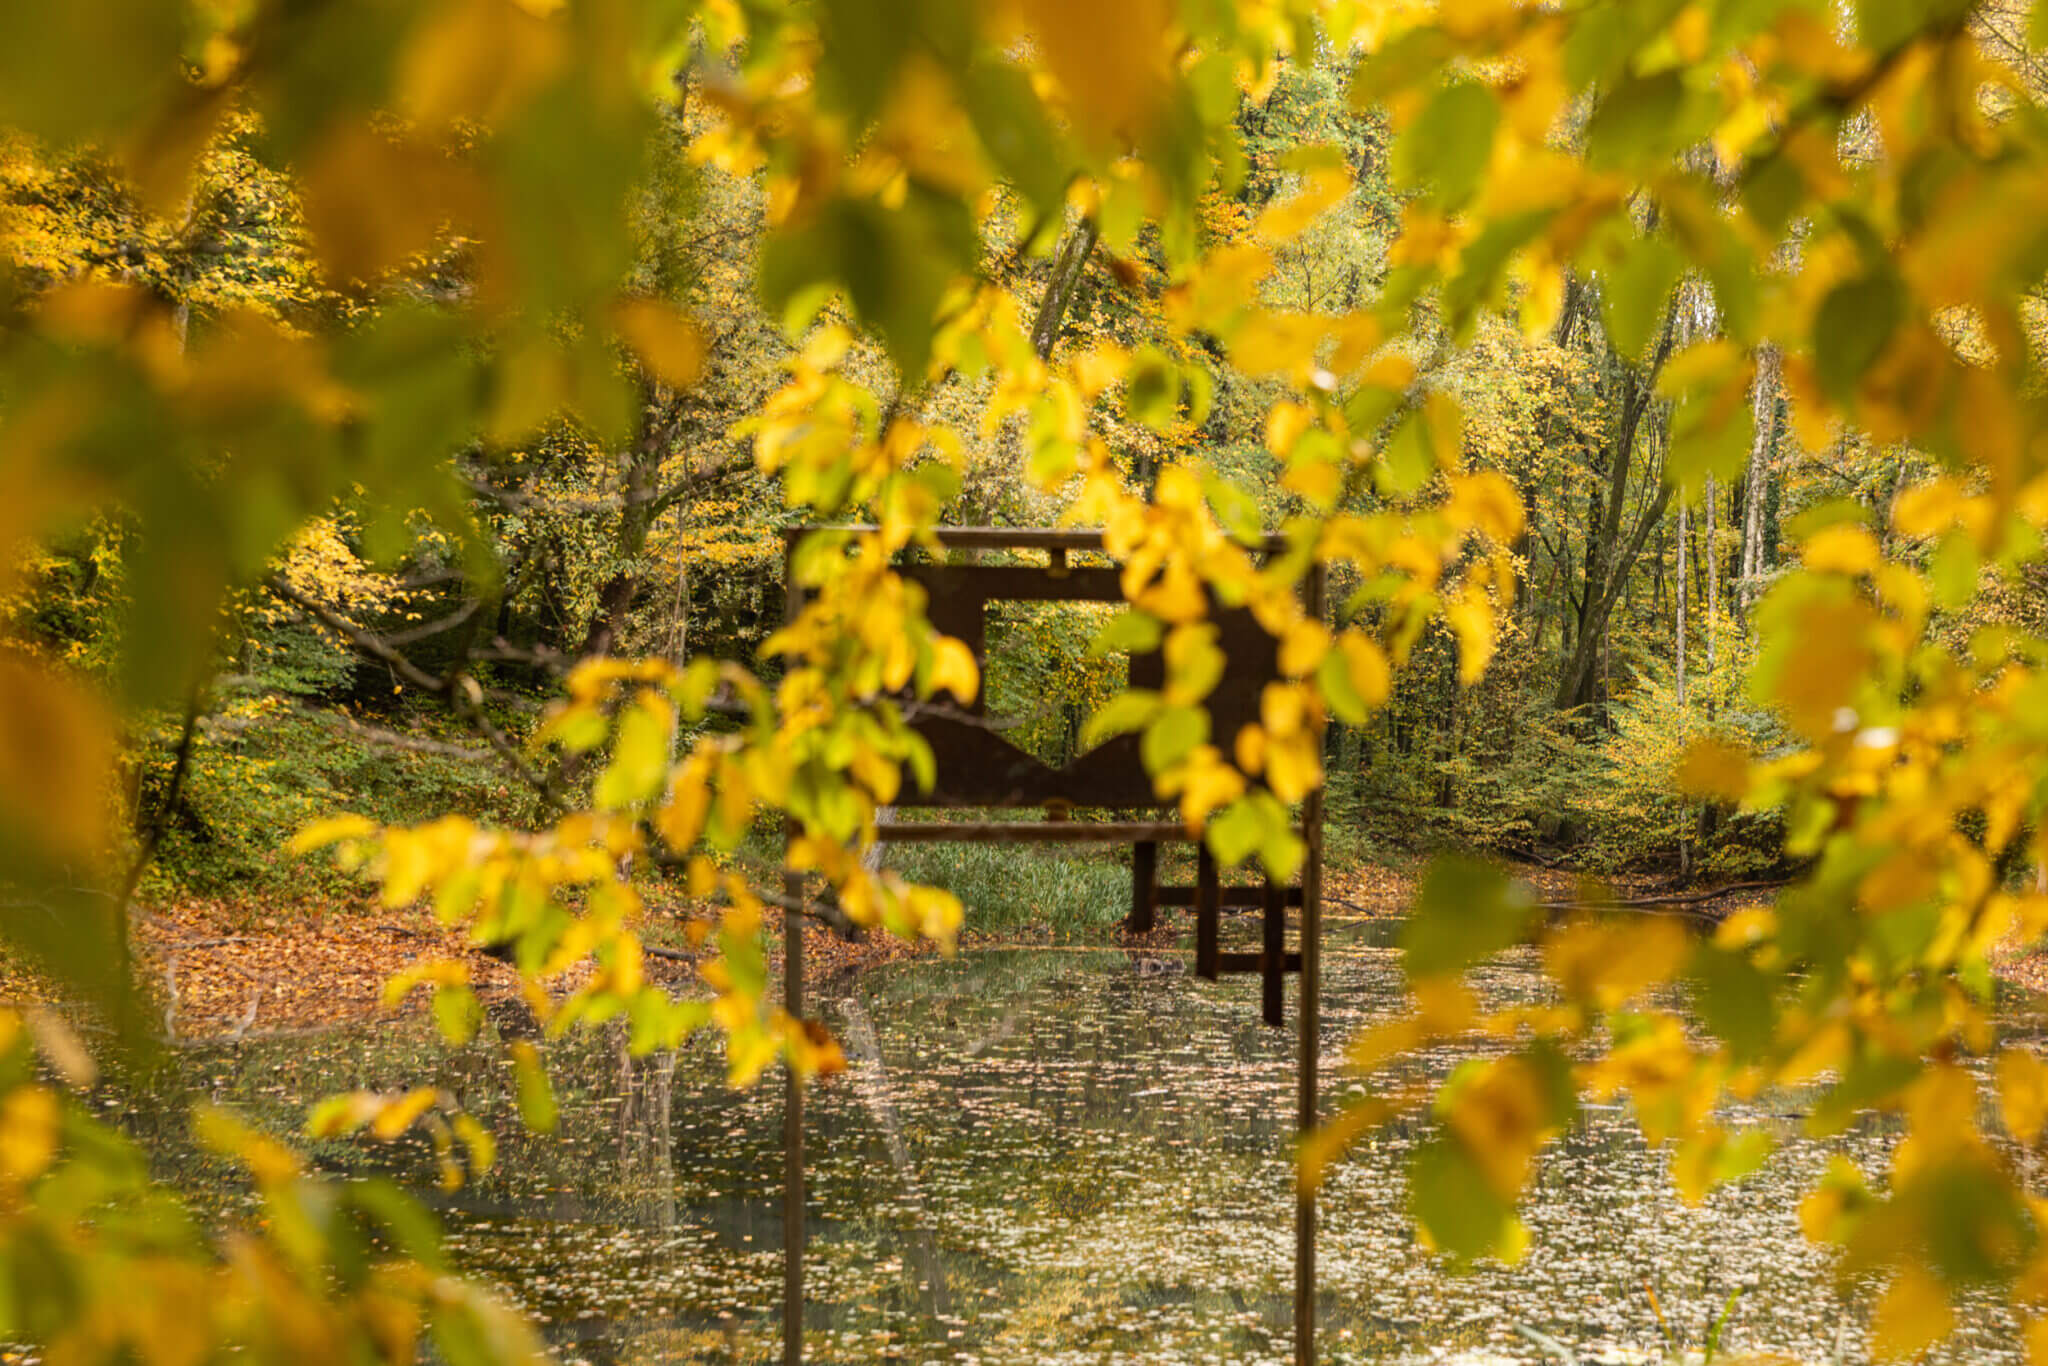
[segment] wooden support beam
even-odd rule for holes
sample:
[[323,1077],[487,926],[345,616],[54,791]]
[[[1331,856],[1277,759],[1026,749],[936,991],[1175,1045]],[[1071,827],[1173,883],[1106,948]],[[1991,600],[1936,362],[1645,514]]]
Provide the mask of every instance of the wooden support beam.
[[1182,822],[1096,822],[1046,821],[878,821],[876,838],[886,843],[932,842],[1102,843],[1187,842],[1191,838]]
[[[1239,908],[1264,906],[1265,890],[1261,884],[1226,885],[1219,888],[1219,904],[1226,908]],[[1161,885],[1156,890],[1156,905],[1163,908],[1190,907],[1195,904],[1197,888],[1187,885]],[[1290,907],[1298,907],[1302,904],[1303,894],[1299,886],[1283,889],[1285,904]]]
[[[1219,953],[1218,959],[1220,975],[1232,975],[1258,973],[1263,974],[1266,970],[1266,954],[1262,951],[1229,951]],[[1281,974],[1293,974],[1301,971],[1302,955],[1297,950],[1281,954]]]
[[1196,973],[1201,977],[1213,981],[1219,977],[1219,950],[1220,888],[1219,870],[1214,856],[1205,842],[1198,850],[1198,872],[1195,907],[1197,922]]

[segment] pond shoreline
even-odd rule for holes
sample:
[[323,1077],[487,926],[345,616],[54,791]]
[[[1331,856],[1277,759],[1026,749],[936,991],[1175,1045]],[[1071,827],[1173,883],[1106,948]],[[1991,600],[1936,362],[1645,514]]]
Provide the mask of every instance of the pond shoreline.
[[[137,969],[169,1039],[185,1042],[276,1036],[408,1017],[426,1012],[423,993],[394,1009],[384,1004],[384,985],[394,974],[421,960],[448,959],[465,963],[480,997],[492,1012],[524,1010],[514,969],[470,944],[460,929],[441,925],[423,906],[392,910],[370,904],[291,906],[269,909],[198,899],[139,912],[133,921]],[[873,932],[853,941],[814,925],[806,935],[806,982],[829,993],[884,965],[939,955],[936,945]],[[1333,919],[1392,919],[1404,914],[1414,886],[1407,867],[1365,863],[1327,872],[1326,913]],[[1062,939],[1048,929],[976,931],[971,917],[959,943],[964,948],[1124,948],[1170,957],[1191,932],[1191,921],[1176,915],[1141,940],[1115,931]],[[664,985],[686,990],[695,978],[696,959],[675,927],[678,916],[655,909],[648,918],[646,974]],[[1579,873],[1514,863],[1544,901],[1559,905],[1582,895]],[[51,993],[32,976],[0,963],[0,999],[47,1004]],[[2001,961],[2000,975],[2037,990],[2048,987],[2048,955],[2014,955]],[[1650,889],[1646,879],[1606,884],[1625,896]],[[770,971],[780,974],[779,932],[771,928]],[[585,968],[570,973],[558,985],[571,987]]]

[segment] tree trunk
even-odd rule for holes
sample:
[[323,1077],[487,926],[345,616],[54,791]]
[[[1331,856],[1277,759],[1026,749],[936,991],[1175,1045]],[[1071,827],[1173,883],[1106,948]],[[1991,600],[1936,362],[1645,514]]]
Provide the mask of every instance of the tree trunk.
[[1066,313],[1077,290],[1088,260],[1099,238],[1099,227],[1091,214],[1083,218],[1066,233],[1056,251],[1047,285],[1033,324],[1032,335],[1034,349],[1041,360],[1049,359]]
[[1716,705],[1718,588],[1719,576],[1716,494],[1716,483],[1712,475],[1707,475],[1705,485],[1706,551],[1707,588],[1705,629],[1706,633],[1706,705],[1709,718],[1713,717]]
[[614,538],[615,562],[619,565],[600,591],[598,608],[588,626],[578,653],[584,658],[613,654],[623,636],[628,614],[643,582],[640,568],[649,533],[658,510],[655,498],[669,429],[653,415],[662,398],[651,384],[642,394],[643,426],[633,444],[622,454],[620,523]]
[[1570,710],[1595,701],[1609,618],[1651,530],[1662,520],[1672,493],[1668,483],[1664,484],[1629,534],[1623,535],[1622,524],[1629,478],[1641,425],[1655,402],[1655,381],[1674,344],[1677,309],[1668,307],[1660,337],[1646,366],[1640,370],[1617,358],[1621,374],[1622,414],[1609,455],[1606,489],[1590,494],[1584,591],[1580,606],[1577,638],[1553,699],[1557,710]]
[[1752,395],[1753,439],[1746,477],[1741,567],[1737,594],[1740,614],[1746,622],[1759,590],[1763,568],[1764,511],[1776,437],[1776,413],[1780,359],[1776,348],[1767,344],[1758,350]]
[[1674,650],[1677,705],[1682,713],[1687,703],[1687,563],[1689,520],[1689,509],[1681,502],[1678,514],[1676,582],[1675,601],[1675,645]]

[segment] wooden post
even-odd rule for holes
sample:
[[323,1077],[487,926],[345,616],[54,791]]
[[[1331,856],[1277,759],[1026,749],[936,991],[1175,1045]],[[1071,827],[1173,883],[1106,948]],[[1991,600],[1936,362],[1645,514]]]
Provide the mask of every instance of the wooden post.
[[1198,867],[1195,906],[1197,921],[1196,973],[1211,982],[1217,980],[1220,974],[1219,924],[1221,899],[1219,868],[1205,841],[1198,849]]
[[1157,864],[1158,842],[1147,840],[1132,844],[1132,906],[1125,926],[1131,934],[1147,934],[1155,928],[1157,900]]
[[[794,1067],[785,1062],[784,1168],[785,1187],[783,1209],[784,1279],[783,1366],[801,1366],[803,1355],[805,1219],[803,1092]],[[802,900],[804,887],[802,875],[789,870],[789,847],[798,833],[796,821],[785,818],[783,891],[788,902],[784,915],[784,1008],[792,1020],[801,1020],[804,1005]],[[796,620],[801,598],[791,572],[795,540],[785,540],[786,621]]]
[[[1306,860],[1303,872],[1302,912],[1299,931],[1301,956],[1299,1025],[1298,1134],[1304,1141],[1317,1125],[1318,1113],[1319,993],[1324,794],[1321,785],[1306,798],[1304,809]],[[1315,1246],[1317,1222],[1314,1192],[1297,1186],[1296,1218],[1295,1359],[1297,1366],[1311,1366],[1315,1360],[1316,1272]],[[1319,563],[1309,571],[1307,609],[1311,619],[1321,621],[1325,611],[1325,570]]]
[[1262,1019],[1267,1026],[1278,1027],[1284,1024],[1283,1009],[1285,957],[1286,888],[1269,876],[1264,882],[1263,899],[1261,971],[1262,977]]

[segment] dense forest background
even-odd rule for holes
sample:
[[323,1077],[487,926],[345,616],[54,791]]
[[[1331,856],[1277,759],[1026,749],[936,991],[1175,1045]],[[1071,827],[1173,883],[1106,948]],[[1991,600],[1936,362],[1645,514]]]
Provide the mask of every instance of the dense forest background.
[[[515,445],[480,440],[458,458],[475,540],[458,545],[444,525],[340,504],[303,534],[259,590],[238,595],[217,623],[211,680],[128,735],[131,828],[159,847],[143,890],[159,897],[324,895],[342,888],[281,851],[292,832],[321,813],[352,809],[394,823],[456,812],[520,823],[561,800],[580,775],[539,771],[524,742],[568,667],[589,655],[750,658],[782,615],[783,493],[751,456],[763,403],[792,370],[851,347],[855,372],[904,412],[937,412],[977,436],[943,519],[960,524],[1046,524],[1060,509],[1029,485],[1016,419],[990,420],[987,384],[948,376],[913,392],[896,389],[887,358],[831,311],[794,343],[760,300],[765,202],[756,170],[731,151],[693,90],[668,120],[635,193],[635,292],[681,305],[704,334],[677,342],[671,375],[639,371],[632,439],[608,445],[569,419]],[[1332,724],[1325,740],[1335,857],[1357,862],[1461,845],[1587,868],[1736,874],[1775,863],[1780,822],[1680,797],[1670,778],[1687,743],[1718,727],[1764,755],[1785,743],[1772,712],[1749,699],[1756,605],[1801,534],[1858,508],[1878,515],[1931,467],[1911,450],[1803,427],[1767,351],[1751,390],[1753,436],[1738,478],[1679,489],[1667,475],[1674,407],[1658,384],[1667,358],[1717,328],[1711,290],[1675,271],[1655,280],[1570,274],[1554,322],[1532,335],[1507,312],[1482,311],[1471,346],[1454,348],[1438,295],[1415,304],[1414,340],[1379,364],[1412,367],[1412,392],[1450,392],[1461,404],[1463,459],[1512,480],[1527,510],[1513,596],[1490,668],[1467,686],[1450,626],[1434,617],[1370,725]],[[144,284],[194,337],[241,309],[312,330],[358,324],[398,302],[473,290],[461,241],[435,240],[377,287],[338,287],[309,249],[307,224],[323,216],[382,250],[414,229],[398,204],[330,203],[273,162],[261,123],[244,115],[213,140],[181,218],[150,214],[108,159],[12,137],[0,144],[0,242],[27,292],[90,275]],[[1160,349],[1156,385],[1142,366],[1104,422],[1130,486],[1147,488],[1168,463],[1221,472],[1262,493],[1239,520],[1273,525],[1297,505],[1275,454],[1291,442],[1278,386],[1161,327],[1171,285],[1151,227],[1112,224],[1087,203],[1074,205],[1050,255],[1021,258],[1019,213],[989,215],[982,268],[1031,310],[1041,358],[1098,344]],[[1339,148],[1352,183],[1337,207],[1280,249],[1265,301],[1310,312],[1355,308],[1383,288],[1402,205],[1389,172],[1405,154],[1380,116],[1351,112],[1343,61],[1287,67],[1269,91],[1240,95],[1236,121],[1249,160],[1235,190],[1206,197],[1200,228],[1216,246],[1249,236],[1258,213],[1314,181],[1300,148]],[[4,610],[6,634],[76,671],[106,675],[147,631],[156,586],[130,576],[137,529],[111,514],[45,546]],[[991,626],[990,706],[1013,739],[1050,760],[1071,757],[1087,716],[1120,682],[1114,662],[1090,656],[1087,613],[1013,605]],[[1954,641],[2000,620],[2039,628],[2047,595],[1979,587],[1974,562],[1945,584]],[[1377,584],[1337,583],[1338,599],[1371,603]],[[445,401],[429,366],[417,386],[420,405]],[[459,661],[480,690],[450,696]],[[1084,877],[1059,895],[1102,891]],[[1886,541],[1885,554],[1933,554]]]

